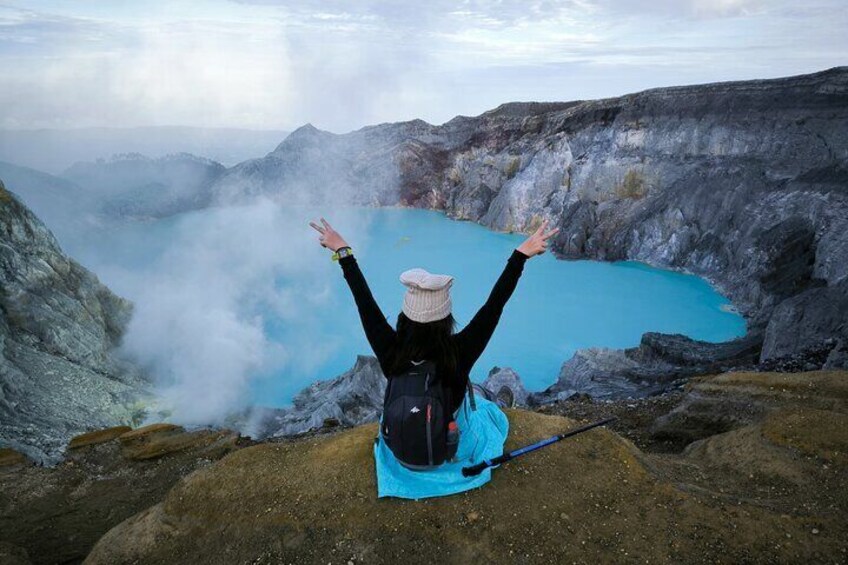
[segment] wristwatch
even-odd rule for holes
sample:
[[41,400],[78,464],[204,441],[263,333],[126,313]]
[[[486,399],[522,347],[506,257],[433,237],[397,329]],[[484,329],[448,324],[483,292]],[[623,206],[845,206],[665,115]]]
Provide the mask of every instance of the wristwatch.
[[346,246],[338,249],[331,257],[333,261],[337,261],[341,258],[354,255],[350,246]]

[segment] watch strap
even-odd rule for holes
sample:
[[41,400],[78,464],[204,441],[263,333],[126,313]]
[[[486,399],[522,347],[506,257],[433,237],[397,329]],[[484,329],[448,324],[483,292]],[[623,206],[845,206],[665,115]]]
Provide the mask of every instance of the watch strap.
[[348,246],[337,249],[336,252],[331,257],[333,261],[337,261],[341,258],[353,255],[352,249]]

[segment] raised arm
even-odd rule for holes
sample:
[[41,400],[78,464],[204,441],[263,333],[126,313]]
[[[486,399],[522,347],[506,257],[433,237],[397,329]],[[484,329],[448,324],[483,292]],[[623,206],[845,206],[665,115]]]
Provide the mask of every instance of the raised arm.
[[[385,367],[389,352],[396,343],[396,332],[387,321],[375,300],[359,267],[353,254],[339,259],[343,272],[354,298],[366,336],[382,367]],[[330,225],[325,219],[321,218],[322,226],[310,221],[310,225],[320,233],[319,244],[335,252],[349,245]]]
[[488,298],[469,323],[458,333],[456,337],[466,370],[470,370],[487,345],[498,323],[505,305],[515,290],[528,256],[515,248],[510,256],[504,269],[494,286]]
[[371,292],[354,256],[350,255],[339,259],[345,278],[350,288],[357,306],[362,324],[367,338],[382,367],[388,358],[388,354],[396,342],[396,333],[386,319]]

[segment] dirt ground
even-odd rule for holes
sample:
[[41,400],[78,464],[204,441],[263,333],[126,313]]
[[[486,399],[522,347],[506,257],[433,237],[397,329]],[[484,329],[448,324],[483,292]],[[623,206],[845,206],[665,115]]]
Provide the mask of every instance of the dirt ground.
[[[33,467],[12,453],[0,453],[0,563],[79,563],[94,546],[86,563],[429,563],[433,562],[532,563],[707,563],[845,563],[848,553],[848,372],[797,374],[730,374],[693,380],[685,390],[653,398],[608,403],[577,399],[544,408],[547,414],[518,410],[507,411],[511,426],[508,449],[614,414],[617,422],[535,452],[494,470],[492,482],[479,489],[450,497],[417,501],[377,499],[372,444],[375,426],[325,429],[295,438],[256,443],[223,431],[186,432],[172,425],[156,425],[140,430],[106,430],[77,438],[66,462],[53,469]],[[726,431],[685,445],[678,440],[656,439],[651,430],[656,418],[682,412],[686,426],[707,416],[724,419],[741,411],[745,415]]]
[[[822,446],[848,446],[848,418],[843,414],[793,416],[827,419],[844,430],[802,452],[788,447],[800,437],[776,440],[767,433],[773,426],[740,430],[740,435],[691,455],[653,455],[641,453],[631,442],[601,428],[504,465],[483,488],[450,497],[417,501],[375,498],[376,486],[371,448],[375,425],[360,427],[323,438],[278,444],[263,444],[241,450],[179,483],[162,502],[111,531],[99,542],[85,563],[168,563],[191,560],[212,563],[415,563],[448,562],[575,563],[604,562],[842,562],[848,559],[848,507],[845,460]],[[510,409],[510,448],[576,426],[574,420]],[[776,470],[762,464],[772,458],[778,461]]]
[[18,558],[20,563],[81,563],[94,544],[108,529],[160,500],[182,478],[198,468],[208,466],[239,446],[240,440],[231,433],[203,431],[188,433],[176,427],[159,425],[140,431],[131,432],[130,441],[122,442],[117,438],[128,429],[115,428],[74,438],[78,449],[69,450],[66,460],[54,468],[36,467],[22,458],[0,461],[0,564]]
[[669,413],[679,404],[685,395],[685,391],[678,390],[659,395],[645,398],[610,401],[597,401],[584,396],[540,407],[537,411],[544,414],[557,415],[581,421],[598,421],[612,416],[617,419],[605,426],[631,441],[643,451],[662,453],[671,453],[680,452],[686,446],[683,441],[655,437],[651,432],[651,426],[656,419]]

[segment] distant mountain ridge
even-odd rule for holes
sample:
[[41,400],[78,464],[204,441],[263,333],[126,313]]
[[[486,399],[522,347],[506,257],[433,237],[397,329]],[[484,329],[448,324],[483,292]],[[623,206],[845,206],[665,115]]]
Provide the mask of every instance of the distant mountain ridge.
[[0,130],[0,160],[54,174],[58,174],[78,161],[92,161],[117,153],[138,153],[155,158],[172,153],[184,152],[202,156],[230,166],[255,156],[268,153],[288,132],[281,130],[256,130],[233,128],[211,128],[176,126],[152,126],[131,128],[80,128],[74,129]]
[[[221,165],[216,160],[182,151],[162,155],[159,157],[151,157],[137,152],[117,153],[113,154],[107,158],[98,158],[93,161],[94,164],[106,164],[119,163],[128,161],[155,162],[163,163],[171,161],[181,161],[188,160],[211,165]],[[81,165],[87,164],[86,162],[80,161],[75,163],[65,170],[63,174]]]
[[81,187],[91,196],[101,201],[100,211],[107,216],[132,217],[160,217],[207,206],[209,202],[207,187],[225,171],[225,167],[216,161],[186,153],[175,153],[156,158],[152,158],[136,153],[125,153],[92,162],[77,162],[62,173],[62,177]]

